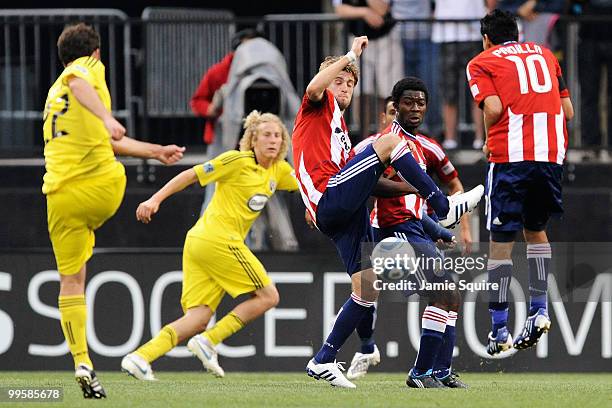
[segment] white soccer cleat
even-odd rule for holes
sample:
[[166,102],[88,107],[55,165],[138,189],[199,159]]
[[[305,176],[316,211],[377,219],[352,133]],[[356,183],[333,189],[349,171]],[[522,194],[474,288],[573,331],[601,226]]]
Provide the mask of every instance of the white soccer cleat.
[[121,367],[122,371],[135,378],[139,380],[148,381],[156,381],[157,379],[154,375],[151,367],[149,363],[141,357],[134,353],[131,353],[125,356],[124,356],[121,362]]
[[439,221],[440,225],[446,228],[451,228],[456,225],[464,214],[473,210],[479,203],[484,193],[484,185],[479,185],[474,188],[464,193],[458,193],[448,197],[449,205],[449,211],[445,219]]
[[339,363],[335,361],[330,363],[319,364],[315,362],[314,358],[308,362],[306,370],[308,376],[315,378],[316,380],[323,379],[329,382],[333,386],[348,388],[356,388],[356,385],[346,379],[342,372],[344,369],[342,365],[344,363]]
[[216,377],[220,378],[225,376],[224,370],[220,366],[218,362],[218,354],[214,347],[201,335],[196,335],[190,339],[187,345],[188,349],[201,361],[205,369]]
[[367,354],[363,354],[359,352],[355,353],[355,354],[352,360],[346,376],[350,380],[354,380],[363,377],[367,372],[369,367],[378,365],[380,362],[380,354],[379,350],[375,344],[373,353]]

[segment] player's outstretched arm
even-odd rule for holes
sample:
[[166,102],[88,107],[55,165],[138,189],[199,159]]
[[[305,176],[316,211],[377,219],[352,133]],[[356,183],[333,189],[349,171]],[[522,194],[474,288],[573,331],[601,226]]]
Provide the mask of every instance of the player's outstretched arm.
[[136,211],[136,219],[146,224],[150,222],[152,217],[159,209],[159,207],[164,200],[174,194],[181,191],[198,180],[196,173],[193,169],[188,169],[179,174],[172,179],[150,198],[139,205]]
[[161,145],[144,142],[133,139],[126,136],[119,140],[111,140],[111,142],[114,152],[119,155],[129,156],[142,158],[155,159],[166,165],[170,165],[179,161],[183,156],[185,148],[174,145]]
[[93,87],[84,79],[76,77],[71,77],[68,82],[69,87],[72,93],[79,102],[87,109],[103,121],[104,125],[108,131],[113,140],[120,140],[125,134],[126,130],[112,115],[106,108]]
[[321,71],[317,73],[307,86],[306,91],[309,100],[316,102],[321,100],[324,94],[325,90],[345,67],[350,63],[356,62],[357,57],[358,59],[369,42],[366,36],[361,36],[354,39],[351,50],[344,56],[337,61]]

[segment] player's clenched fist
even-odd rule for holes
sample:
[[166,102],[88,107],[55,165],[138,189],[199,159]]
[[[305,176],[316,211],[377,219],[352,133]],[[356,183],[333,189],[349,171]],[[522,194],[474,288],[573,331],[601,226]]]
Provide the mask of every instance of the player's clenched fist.
[[356,57],[360,57],[360,56],[365,48],[366,48],[368,44],[368,40],[367,36],[361,36],[355,38],[352,45],[351,50],[355,53]]
[[136,211],[136,219],[146,224],[147,224],[151,221],[151,217],[159,210],[159,202],[151,197],[150,199],[141,203],[138,207]]
[[183,156],[184,150],[185,152],[185,147],[181,147],[174,145],[167,145],[161,147],[156,157],[157,160],[166,165],[170,165],[175,163],[179,161]]

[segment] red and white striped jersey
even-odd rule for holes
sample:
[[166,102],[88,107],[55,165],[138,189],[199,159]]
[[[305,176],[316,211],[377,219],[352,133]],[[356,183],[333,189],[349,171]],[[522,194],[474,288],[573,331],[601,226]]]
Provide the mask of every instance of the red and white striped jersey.
[[[378,228],[384,228],[399,224],[409,219],[421,219],[425,202],[418,194],[410,194],[405,196],[390,198],[376,198],[370,217],[372,226]],[[404,130],[398,122],[394,121],[389,127],[382,132],[368,137],[358,144],[353,151],[356,154],[360,152],[375,141],[383,134],[390,132],[396,133],[407,140],[411,140],[415,144],[417,148],[412,150],[412,155],[425,172],[427,169],[426,158],[421,145],[417,138]],[[383,176],[397,182],[403,182],[392,167],[388,167],[385,171]]]
[[307,95],[304,95],[295,123],[292,134],[293,159],[302,199],[313,220],[316,220],[316,209],[319,201],[327,186],[329,178],[339,172],[345,165],[348,160],[351,149],[351,145],[346,124],[343,118],[342,113],[331,91],[326,89],[321,101],[317,102],[310,101]]
[[[426,160],[427,172],[430,176],[437,175],[437,176],[441,183],[446,184],[458,176],[458,172],[442,148],[436,140],[422,134],[416,133],[416,139],[421,143]],[[424,201],[424,209],[428,215],[434,214],[433,209]]]
[[454,166],[438,142],[434,139],[422,134],[418,133],[414,137],[419,141],[426,159],[427,171],[430,176],[436,175],[443,184],[446,184],[458,176],[458,173]]
[[466,69],[467,77],[474,100],[480,105],[487,96],[497,95],[501,100],[504,110],[501,119],[489,128],[487,145],[491,153],[489,161],[496,163],[531,161],[547,162],[562,164],[566,153],[568,140],[564,114],[561,105],[561,98],[569,97],[568,89],[560,89],[560,83],[563,83],[561,69],[557,60],[550,50],[540,45],[530,42],[526,43],[508,42],[484,51],[470,61]]

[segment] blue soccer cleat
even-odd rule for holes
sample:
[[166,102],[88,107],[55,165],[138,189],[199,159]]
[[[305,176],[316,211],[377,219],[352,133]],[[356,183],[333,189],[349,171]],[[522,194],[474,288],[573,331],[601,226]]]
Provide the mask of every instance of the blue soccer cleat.
[[548,332],[551,326],[551,321],[545,308],[541,308],[535,313],[527,318],[523,331],[516,338],[514,342],[514,348],[521,350],[534,346],[538,343],[539,339],[544,333]]
[[506,327],[501,327],[503,328],[498,329],[497,334],[494,338],[491,331],[488,336],[488,341],[486,349],[487,353],[492,356],[500,353],[507,350],[511,349],[513,346],[512,336]]

